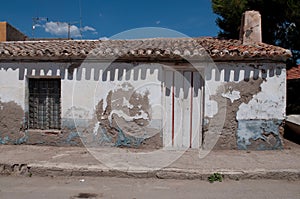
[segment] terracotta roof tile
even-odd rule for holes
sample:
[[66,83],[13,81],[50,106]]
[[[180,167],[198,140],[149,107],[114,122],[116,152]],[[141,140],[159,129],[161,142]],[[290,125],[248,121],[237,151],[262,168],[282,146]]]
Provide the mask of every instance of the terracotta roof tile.
[[287,70],[287,80],[296,79],[300,79],[300,65],[299,65],[295,67],[290,68],[292,69]]
[[196,59],[202,57],[205,50],[213,60],[236,60],[267,59],[284,61],[291,56],[290,51],[279,47],[261,43],[256,43],[249,45],[242,45],[241,41],[237,40],[223,40],[210,37],[205,37],[203,38],[158,38],[148,39],[126,40],[109,40],[105,41],[97,40],[63,40],[8,42],[0,42],[0,60],[9,60],[32,59],[47,60],[70,59],[85,59],[88,55],[97,56],[97,58],[109,59],[115,57],[120,57],[125,59],[130,58],[146,58],[159,59],[163,58],[172,59],[184,57],[186,60],[187,58]]

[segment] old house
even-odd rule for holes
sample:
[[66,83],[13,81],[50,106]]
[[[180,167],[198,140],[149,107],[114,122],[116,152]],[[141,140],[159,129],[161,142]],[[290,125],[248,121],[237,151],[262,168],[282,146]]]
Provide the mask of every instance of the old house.
[[300,137],[299,139],[300,129],[300,100],[299,88],[300,82],[300,65],[298,65],[287,70],[287,104],[286,113],[287,115],[285,123],[285,130],[284,137],[297,143],[300,143]]
[[280,129],[285,116],[286,86],[285,60],[290,56],[290,52],[282,48],[251,40],[251,34],[245,30],[244,40],[223,40],[209,37],[199,38],[162,38],[127,40],[65,40],[0,42],[0,143],[5,144],[19,144],[74,145],[107,146],[125,146],[147,148],[199,148],[234,149],[275,149],[282,148]]
[[300,112],[300,105],[299,98],[300,100],[300,95],[298,91],[300,80],[300,65],[293,67],[288,70],[287,71],[287,114],[299,114]]

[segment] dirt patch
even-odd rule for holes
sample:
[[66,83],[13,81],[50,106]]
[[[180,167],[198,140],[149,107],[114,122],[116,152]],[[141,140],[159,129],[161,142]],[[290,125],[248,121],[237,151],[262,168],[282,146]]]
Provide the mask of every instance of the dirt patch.
[[[262,84],[263,80],[259,78],[255,80],[250,78],[249,81],[243,81],[235,83],[236,82],[229,82],[224,85],[224,92],[226,93],[236,91],[240,91],[240,98],[235,100],[232,102],[230,99],[226,98],[226,114],[224,126],[222,130],[219,138],[214,148],[215,150],[224,149],[237,149],[237,144],[236,131],[238,127],[238,123],[236,119],[237,112],[239,108],[239,106],[243,103],[247,104],[253,97],[253,96],[261,91],[260,85]],[[222,91],[219,91],[217,95],[211,97],[214,101],[220,102],[225,99],[222,95]],[[217,119],[219,113],[215,116]],[[205,140],[205,132],[204,134],[204,142]],[[217,108],[220,109],[220,107]]]
[[51,130],[47,131],[43,130],[28,130],[25,132],[27,137],[26,144],[35,145],[59,146],[78,146],[82,147],[83,145],[80,136],[77,131],[72,132],[72,131],[65,130],[67,131],[58,131],[52,132]]
[[1,144],[7,144],[9,143],[14,144],[18,142],[23,136],[24,138],[24,132],[23,132],[25,128],[24,125],[24,112],[21,106],[14,102],[1,102],[0,100],[0,138]]
[[163,147],[163,142],[162,137],[159,132],[157,133],[153,136],[149,138],[144,140],[142,143],[142,145],[138,148],[145,149],[152,149],[154,150],[159,149]]

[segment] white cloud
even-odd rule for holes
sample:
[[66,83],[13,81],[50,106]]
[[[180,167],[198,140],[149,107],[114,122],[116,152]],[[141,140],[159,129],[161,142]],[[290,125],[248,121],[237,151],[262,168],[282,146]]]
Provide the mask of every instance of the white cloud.
[[[66,37],[67,36],[69,31],[70,31],[70,36],[74,38],[77,38],[81,36],[80,31],[80,28],[75,25],[70,25],[70,28],[67,22],[55,22],[51,21],[49,22],[48,22],[44,25],[45,31],[53,35]],[[83,33],[88,31],[97,34],[95,28],[89,26],[85,26],[85,27],[81,29]]]
[[157,25],[161,23],[161,21],[159,20],[155,22]]
[[[45,31],[50,33],[51,34],[59,36],[63,36],[68,35],[69,27],[68,28],[68,23],[64,22],[56,22],[50,21],[52,22],[47,22],[45,25]],[[70,36],[73,37],[80,37],[80,31],[78,27],[74,25],[70,25]]]
[[92,27],[88,26],[84,26],[86,27],[82,28],[83,31],[89,31],[96,32],[96,30]]
[[102,40],[105,41],[110,39],[107,37],[100,37],[99,40]]

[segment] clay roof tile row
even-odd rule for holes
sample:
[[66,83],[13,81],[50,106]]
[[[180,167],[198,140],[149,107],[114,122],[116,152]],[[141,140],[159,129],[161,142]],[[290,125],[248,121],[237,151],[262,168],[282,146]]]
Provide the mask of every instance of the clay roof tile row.
[[287,70],[287,80],[298,79],[300,79],[300,65],[298,65],[298,66],[290,68],[291,69]]
[[201,38],[158,38],[148,39],[126,40],[108,40],[104,41],[98,40],[63,40],[8,42],[0,42],[0,60],[36,59],[50,60],[61,59],[83,59],[90,55],[105,59],[116,58],[116,57],[120,58],[173,58],[196,59],[208,55],[215,60],[224,60],[229,59],[233,60],[238,59],[256,59],[260,58],[284,61],[291,56],[290,51],[279,47],[261,43],[256,43],[249,45],[244,45],[238,40],[223,40],[210,37],[205,37]]

